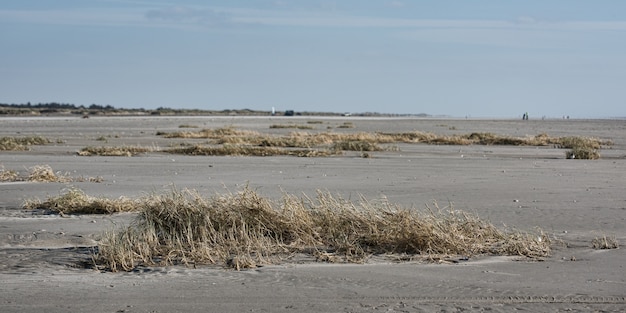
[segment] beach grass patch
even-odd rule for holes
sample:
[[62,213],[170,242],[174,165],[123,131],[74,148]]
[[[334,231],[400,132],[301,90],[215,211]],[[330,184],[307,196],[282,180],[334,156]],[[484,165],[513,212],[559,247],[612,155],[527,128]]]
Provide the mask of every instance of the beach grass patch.
[[569,148],[570,150],[566,151],[566,158],[569,159],[589,159],[587,160],[599,159],[600,157],[599,149],[604,145],[610,145],[613,143],[609,141],[603,141],[599,139],[595,138],[583,137],[564,137],[559,141],[559,145],[563,148]]
[[619,244],[618,240],[614,237],[608,237],[605,235],[601,237],[597,237],[592,240],[592,247],[595,249],[617,249],[619,248]]
[[219,146],[211,146],[195,145],[165,149],[164,152],[175,154],[211,156],[261,156],[265,157],[270,156],[287,156],[310,157],[317,157],[334,155],[338,153],[329,150],[311,149],[285,149],[268,146],[256,146],[226,144]]
[[283,129],[287,128],[302,129],[314,129],[314,127],[309,125],[288,124],[287,124],[274,124],[269,126],[270,129]]
[[21,151],[28,150],[29,146],[38,145],[45,145],[51,143],[49,139],[39,136],[15,137],[6,136],[4,137],[0,137],[0,151]]
[[0,165],[0,181],[5,182],[19,181],[19,174],[17,171],[13,170],[8,170],[2,165]]
[[186,124],[182,124],[177,127],[182,128],[198,128],[200,127],[196,125]]
[[86,177],[82,176],[74,178],[67,173],[56,172],[48,165],[36,165],[27,169],[28,173],[24,175],[20,174],[18,171],[5,169],[4,166],[0,165],[0,181],[3,182],[30,181],[28,182],[58,182],[62,183],[73,182],[103,182],[103,177]]
[[26,180],[36,182],[71,182],[72,178],[67,174],[58,173],[53,170],[49,165],[35,165],[37,166],[30,167],[28,176]]
[[99,268],[112,271],[128,271],[140,266],[183,264],[189,265],[206,264],[219,264],[239,270],[265,264],[283,263],[295,254],[308,254],[320,261],[362,263],[373,255],[401,254],[424,258],[434,255],[456,255],[471,256],[479,254],[510,255],[540,258],[550,255],[550,239],[540,231],[531,233],[501,230],[472,214],[452,209],[429,208],[424,211],[403,208],[383,200],[371,201],[362,197],[355,203],[319,190],[316,198],[302,197],[286,194],[276,203],[247,187],[236,193],[220,194],[207,198],[191,190],[174,190],[170,193],[158,195],[154,194],[133,202],[132,208],[139,212],[131,226],[105,233],[99,242],[98,251],[94,258]]
[[116,199],[99,198],[86,195],[81,189],[71,188],[61,195],[54,197],[49,197],[46,201],[34,200],[28,200],[24,203],[23,208],[29,210],[42,210],[63,215],[70,214],[108,214],[122,212],[136,211],[140,208],[137,204],[137,200],[133,200],[123,197]]
[[204,129],[197,131],[185,131],[169,133],[165,132],[157,132],[157,135],[162,136],[165,138],[184,138],[191,139],[195,138],[208,139],[220,139],[224,137],[233,136],[240,136],[252,137],[261,135],[255,131],[240,130],[233,127],[221,127],[223,128],[209,129]]
[[160,149],[153,147],[131,146],[89,146],[82,149],[78,152],[78,155],[83,156],[125,156],[129,157],[144,153],[157,151]]
[[[398,133],[372,132],[339,133],[330,131],[320,132],[307,132],[295,131],[285,135],[272,135],[237,129],[233,127],[216,128],[193,131],[169,133],[160,132],[156,134],[168,138],[206,138],[212,140],[212,144],[221,145],[255,146],[279,148],[301,148],[323,150],[322,149],[364,151],[375,151],[386,150],[377,145],[383,144],[396,143],[444,145],[502,145],[525,146],[553,146],[559,148],[572,148],[565,155],[569,158],[596,159],[600,157],[599,150],[602,145],[612,145],[611,141],[604,141],[596,138],[578,137],[552,137],[544,133],[533,136],[517,137],[508,136],[485,132],[478,132],[456,135],[441,135],[427,132],[415,131]],[[261,150],[255,151],[260,153],[250,153],[246,155],[268,156],[273,155],[302,155],[289,152],[277,153],[265,153]],[[285,124],[287,125],[271,125],[270,128],[298,128],[307,129],[308,125]],[[230,151],[243,155],[230,148],[228,149],[217,149],[215,153]],[[341,128],[352,128],[353,124],[346,121]],[[309,156],[321,156],[326,154],[309,154]],[[203,155],[215,155],[205,153]]]
[[343,141],[337,142],[332,145],[332,150],[355,151],[362,151],[360,152],[367,151],[369,152],[374,151],[383,151],[384,149],[377,144],[368,141],[354,140],[345,140]]

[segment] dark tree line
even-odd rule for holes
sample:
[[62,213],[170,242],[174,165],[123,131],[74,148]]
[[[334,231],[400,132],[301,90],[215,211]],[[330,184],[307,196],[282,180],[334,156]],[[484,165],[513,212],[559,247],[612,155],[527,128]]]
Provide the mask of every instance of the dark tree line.
[[0,103],[0,106],[6,107],[19,108],[24,108],[29,109],[27,108],[38,109],[57,109],[80,110],[88,109],[93,110],[115,110],[114,106],[108,105],[104,105],[92,104],[86,108],[83,104],[78,106],[73,104],[65,103],[59,103],[55,102],[43,103],[32,104],[29,102],[25,104],[10,104]]

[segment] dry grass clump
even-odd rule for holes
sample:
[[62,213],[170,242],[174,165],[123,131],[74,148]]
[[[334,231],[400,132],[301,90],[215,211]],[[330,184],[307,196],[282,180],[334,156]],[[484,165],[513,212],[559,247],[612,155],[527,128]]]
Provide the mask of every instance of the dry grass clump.
[[143,153],[156,151],[157,149],[153,147],[129,146],[122,146],[118,147],[110,146],[102,146],[98,147],[91,146],[81,149],[78,153],[78,155],[83,156],[126,156],[128,157]]
[[20,175],[19,171],[10,170],[6,170],[4,166],[0,166],[0,181],[7,182],[23,181],[40,182],[70,182],[75,180],[67,174],[63,174],[59,172],[55,172],[49,165],[36,165],[28,168],[28,173],[24,176]]
[[615,237],[611,237],[603,236],[599,238],[597,237],[592,240],[592,247],[595,249],[618,249],[619,247],[619,243]]
[[30,181],[39,182],[70,182],[73,180],[68,174],[55,173],[52,168],[48,165],[37,165],[29,168],[29,174],[26,180]]
[[426,257],[433,254],[456,255],[494,254],[517,255],[535,258],[550,255],[550,245],[545,235],[503,231],[471,214],[450,210],[430,210],[424,213],[402,208],[384,201],[372,202],[363,198],[357,203],[335,197],[327,192],[319,192],[316,199],[294,197],[286,193],[278,204],[260,196],[248,187],[235,194],[218,195],[204,199],[196,191],[183,190],[164,195],[153,195],[134,205],[140,212],[133,224],[125,229],[106,233],[99,244],[99,253],[94,257],[99,267],[113,271],[130,270],[140,265],[199,264],[220,264],[238,269],[279,262],[300,253],[311,255],[322,261],[351,262],[364,262],[370,255],[405,254]]
[[377,144],[366,141],[354,140],[351,141],[347,140],[334,143],[332,147],[333,150],[352,151],[383,151],[384,149]]
[[541,146],[558,143],[559,138],[550,137],[546,134],[541,134],[534,136],[526,137],[522,138],[498,135],[491,133],[476,132],[462,135],[439,135],[427,132],[413,131],[414,132],[396,133],[378,133],[382,136],[389,136],[394,142],[415,143],[421,143],[445,145],[470,145],[474,144],[481,145],[518,145]]
[[103,177],[82,177],[74,178],[66,173],[56,172],[48,165],[36,165],[28,168],[28,173],[24,176],[18,172],[13,170],[7,170],[0,164],[0,182],[13,182],[20,181],[43,182],[59,182],[63,183],[76,181],[83,182],[87,181],[90,182],[103,182]]
[[165,138],[171,138],[204,139],[220,139],[224,137],[230,137],[234,136],[241,137],[257,137],[261,135],[257,132],[253,131],[239,130],[233,127],[222,127],[224,128],[210,129],[204,129],[197,131],[186,131],[170,133],[162,132],[157,132],[157,135],[162,136]]
[[565,152],[566,158],[569,159],[585,159],[592,160],[599,159],[600,157],[600,153],[595,149],[591,148],[587,146],[584,146],[580,147],[575,147],[570,150]]
[[19,173],[16,171],[12,170],[8,170],[2,165],[0,165],[0,181],[4,182],[11,181],[18,181],[19,179]]
[[270,129],[282,129],[286,128],[305,129],[313,129],[314,127],[307,125],[289,124],[274,124],[269,126]]
[[46,138],[39,136],[31,136],[29,137],[0,137],[0,151],[17,151],[28,150],[28,147],[34,145],[44,145],[52,142]]
[[23,208],[29,210],[42,210],[62,214],[109,214],[119,212],[137,211],[138,207],[138,200],[132,200],[127,198],[121,197],[117,199],[111,199],[91,197],[87,195],[81,190],[72,188],[60,196],[49,198],[45,201],[35,200],[29,200],[24,203]]
[[182,124],[177,127],[182,128],[198,128],[200,127],[196,125],[186,124]]
[[566,151],[566,158],[571,159],[599,159],[600,157],[599,149],[600,149],[602,145],[609,145],[613,144],[609,141],[602,141],[596,138],[582,137],[564,137],[560,139],[559,145],[563,148],[569,148],[572,150]]
[[209,146],[195,145],[171,148],[163,151],[165,152],[175,154],[197,155],[210,156],[278,156],[285,155],[289,156],[310,157],[329,156],[337,153],[332,151],[311,149],[283,149],[266,146],[231,145],[229,143],[221,146]]

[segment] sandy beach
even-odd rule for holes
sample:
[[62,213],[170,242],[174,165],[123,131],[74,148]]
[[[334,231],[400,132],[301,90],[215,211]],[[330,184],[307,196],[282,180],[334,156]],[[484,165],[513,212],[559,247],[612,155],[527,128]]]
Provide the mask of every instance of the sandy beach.
[[[325,117],[195,117],[161,116],[157,117],[0,117],[0,137],[41,135],[51,140],[52,144],[31,147],[29,151],[0,151],[0,167],[22,172],[35,165],[48,165],[54,170],[75,177],[100,177],[101,182],[79,181],[56,183],[18,181],[0,183],[0,307],[2,312],[461,312],[508,312],[516,310],[534,312],[620,312],[626,310],[626,227],[626,120],[504,120],[468,119]],[[552,255],[539,261],[522,257],[479,255],[450,262],[395,262],[375,258],[365,264],[338,264],[314,262],[289,262],[240,271],[214,266],[185,267],[181,266],[139,268],[131,272],[103,272],[81,266],[89,257],[102,232],[130,223],[134,213],[61,216],[23,210],[24,201],[59,195],[70,188],[78,188],[90,195],[106,197],[137,197],[174,188],[190,188],[207,195],[239,190],[247,185],[268,198],[279,199],[283,193],[314,196],[317,190],[329,191],[348,199],[384,199],[411,208],[422,209],[434,202],[476,214],[499,227],[526,230],[540,229],[554,239]],[[397,144],[395,151],[375,151],[366,159],[355,151],[332,157],[308,157],[194,156],[150,152],[131,157],[77,156],[77,152],[87,146],[114,145],[138,145],[150,147],[167,147],[177,140],[155,135],[159,132],[179,132],[182,125],[204,128],[232,127],[272,134],[287,134],[295,129],[269,127],[288,123],[312,125],[306,132],[402,132],[419,131],[450,135],[483,132],[519,137],[545,133],[551,136],[587,136],[613,141],[613,145],[602,149],[598,160],[565,159],[565,150],[552,146],[517,146]],[[604,236],[613,237],[622,245],[619,249],[593,249],[592,240]],[[348,122],[351,128],[340,128]]]

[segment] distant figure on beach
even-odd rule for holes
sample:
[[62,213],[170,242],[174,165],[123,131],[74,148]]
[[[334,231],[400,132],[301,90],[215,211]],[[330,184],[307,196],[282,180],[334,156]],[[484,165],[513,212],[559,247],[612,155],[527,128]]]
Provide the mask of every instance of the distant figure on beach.
[[527,112],[523,114],[523,120],[528,120],[528,113]]

